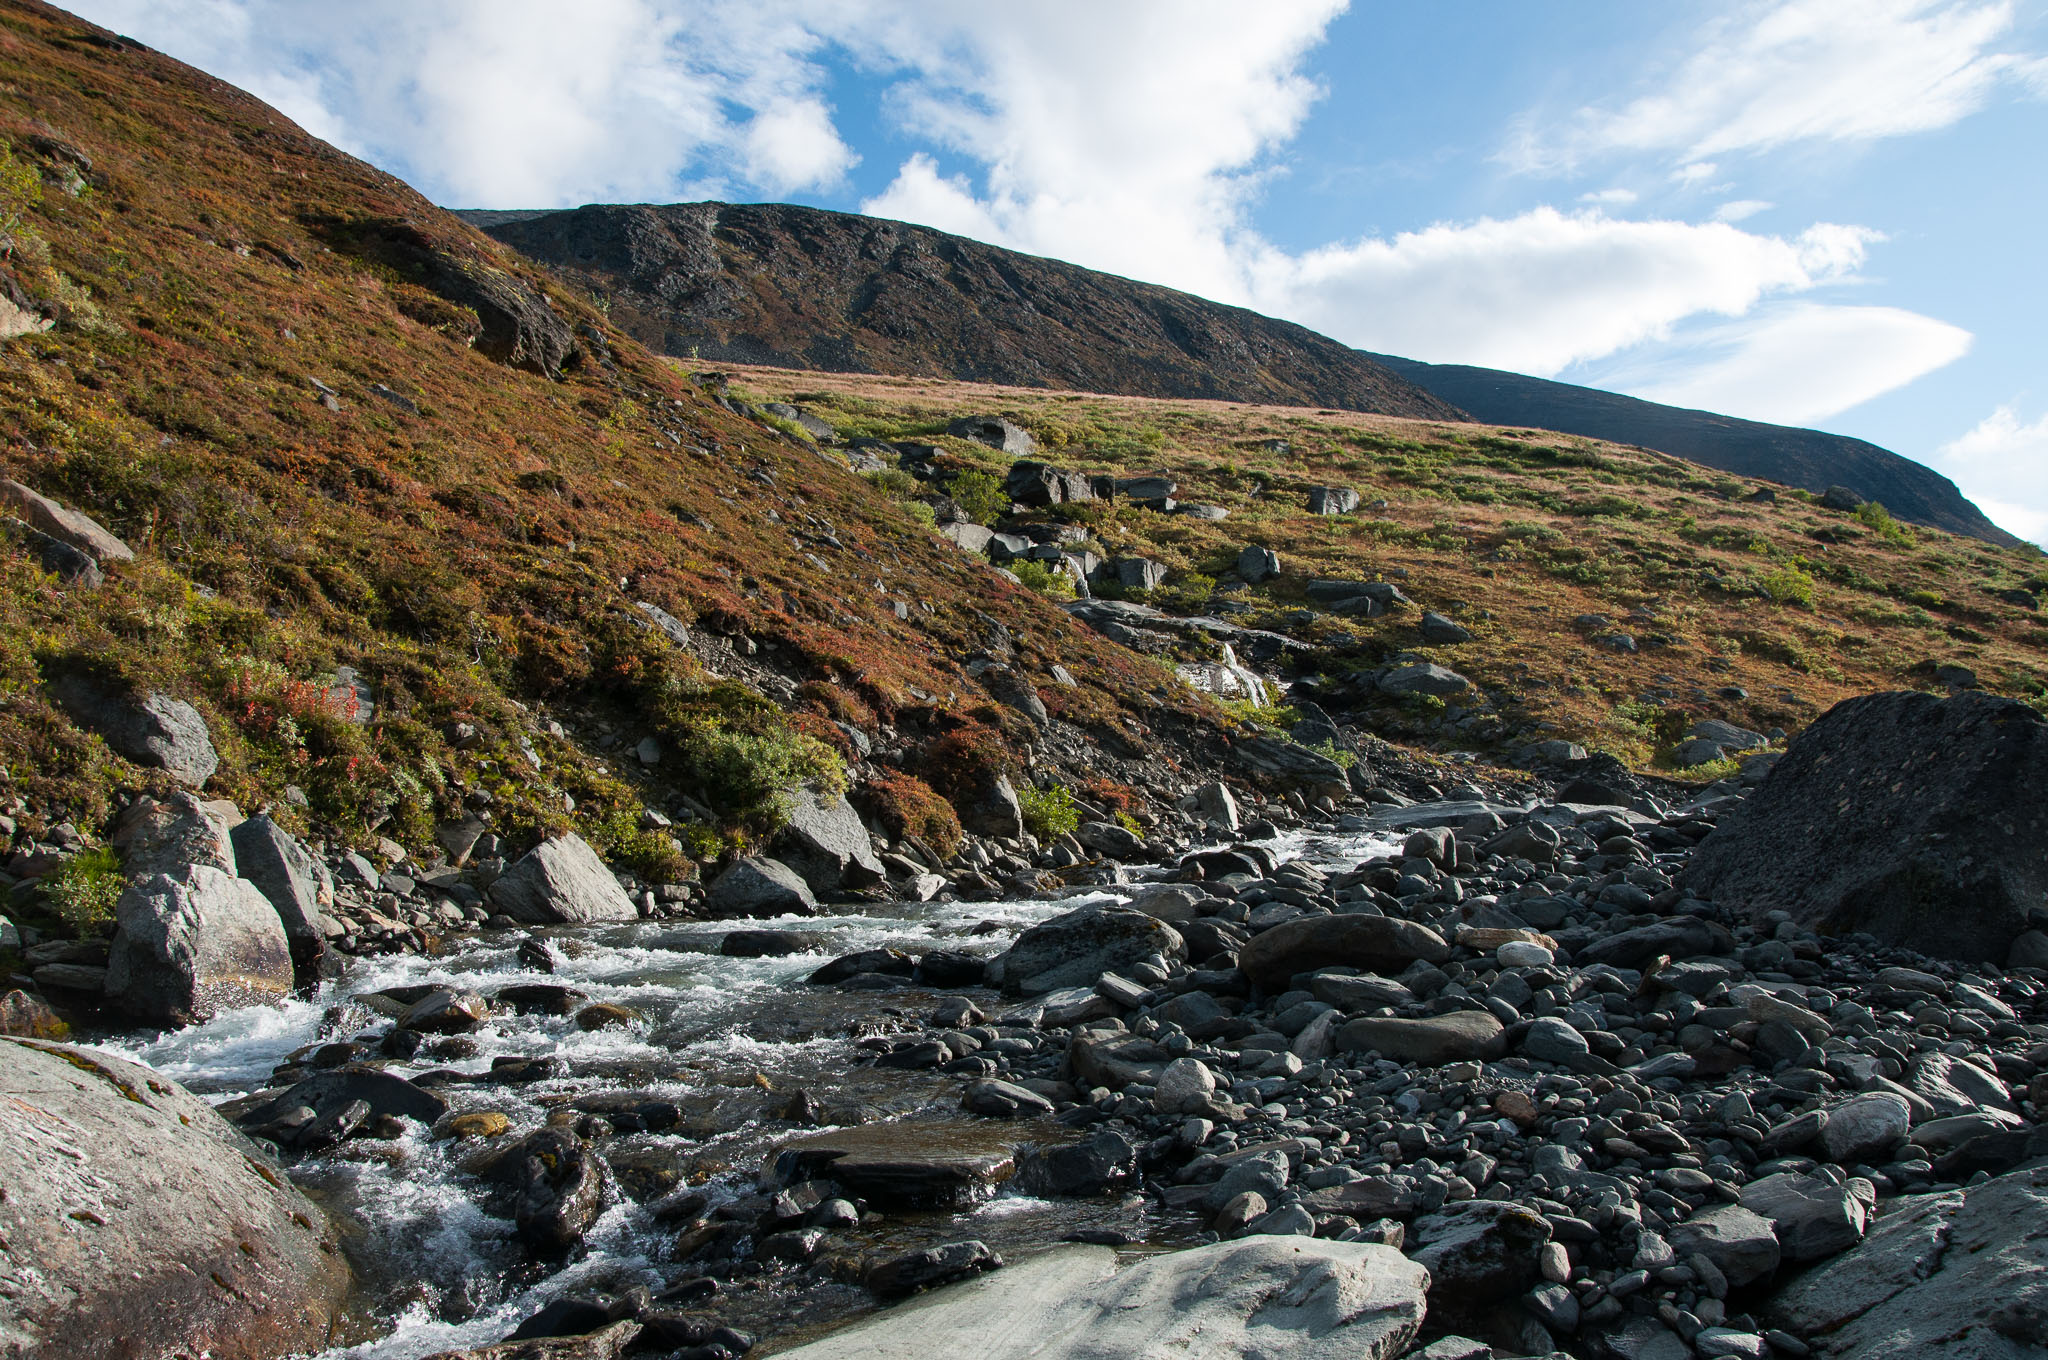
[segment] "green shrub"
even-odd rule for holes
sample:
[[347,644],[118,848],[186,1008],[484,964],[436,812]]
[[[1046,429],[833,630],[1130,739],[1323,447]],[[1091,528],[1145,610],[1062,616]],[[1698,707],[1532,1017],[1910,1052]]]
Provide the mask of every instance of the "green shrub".
[[1018,799],[1026,828],[1043,843],[1075,831],[1080,821],[1080,813],[1074,802],[1071,791],[1065,786],[1055,784],[1042,789],[1027,785],[1018,789]]
[[1912,531],[1895,519],[1880,502],[1870,501],[1860,505],[1854,513],[1854,518],[1888,542],[1896,546],[1908,547],[1916,545],[1917,540]]
[[1758,589],[1775,603],[1810,606],[1814,603],[1815,579],[1793,561],[1765,575],[1758,580]]
[[1008,568],[1025,587],[1057,599],[1068,599],[1074,596],[1073,584],[1065,572],[1056,570],[1043,561],[1024,559],[1011,562]]
[[992,524],[1009,511],[1011,502],[1001,480],[989,473],[970,470],[957,473],[945,486],[946,494],[954,500],[974,523],[986,526]]
[[66,861],[44,880],[44,889],[55,913],[76,936],[85,937],[103,933],[114,921],[114,908],[125,886],[117,853],[109,847],[100,847],[77,855]]
[[912,499],[917,493],[920,485],[915,477],[899,469],[879,469],[864,474],[867,480],[880,491],[899,500]]

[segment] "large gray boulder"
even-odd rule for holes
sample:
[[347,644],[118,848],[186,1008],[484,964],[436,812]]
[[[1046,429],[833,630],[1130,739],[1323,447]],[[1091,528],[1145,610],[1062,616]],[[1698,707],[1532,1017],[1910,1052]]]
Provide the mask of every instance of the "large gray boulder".
[[1014,994],[1033,995],[1065,988],[1092,986],[1103,973],[1116,971],[1156,953],[1167,959],[1185,958],[1186,944],[1175,928],[1143,912],[1118,906],[1089,905],[1040,923],[1021,933],[1009,949],[994,962],[1001,967],[1004,989]]
[[1035,441],[1026,430],[1003,417],[995,416],[959,417],[950,423],[947,431],[949,435],[974,441],[1014,456],[1025,457],[1035,451]]
[[871,1360],[918,1354],[973,1356],[980,1360],[1317,1360],[1390,1360],[1408,1348],[1423,1319],[1429,1273],[1388,1246],[1300,1237],[1260,1236],[1145,1257],[1119,1271],[1114,1249],[1093,1246],[1060,1248],[888,1310],[824,1338],[783,1353],[787,1360]]
[[0,1290],[0,1354],[20,1357],[207,1355],[219,1360],[254,1360],[324,1350],[349,1285],[349,1270],[317,1208],[203,1101],[148,1068],[83,1048],[0,1039],[0,1170],[0,1240],[5,1240],[5,1288]]
[[1348,777],[1345,767],[1330,757],[1307,746],[1278,737],[1260,736],[1237,741],[1230,749],[1239,766],[1250,773],[1267,778],[1316,784],[1346,784]]
[[1769,1303],[1768,1320],[1809,1342],[1821,1354],[1888,1360],[1999,1360],[2041,1356],[2048,1347],[2048,1239],[2039,1226],[2048,1219],[2048,1164],[2037,1163],[1964,1189],[1892,1201],[1862,1244],[1803,1276]]
[[80,510],[65,507],[16,481],[0,479],[0,506],[11,510],[36,531],[83,554],[99,565],[131,561],[135,557],[132,548]]
[[50,687],[51,697],[79,724],[99,734],[117,754],[140,765],[161,768],[187,787],[202,787],[219,765],[205,720],[191,704],[160,693],[122,694],[113,687],[76,674],[58,678]]
[[206,864],[192,864],[175,873],[160,873],[132,882],[116,903],[116,925],[104,984],[109,1004],[137,1022],[170,1027],[205,1021],[222,1010],[283,1000],[294,986],[294,970],[287,938],[276,909],[254,884]]
[[1462,693],[1471,685],[1468,679],[1455,671],[1430,663],[1416,663],[1392,669],[1380,678],[1378,686],[1383,693],[1399,697],[1414,695],[1441,697]]
[[191,864],[207,865],[234,877],[240,874],[226,803],[204,803],[187,792],[178,792],[163,800],[142,795],[120,816],[109,840],[121,852],[124,875],[132,882],[163,874],[174,874]]
[[594,850],[576,834],[568,833],[545,840],[515,863],[490,888],[491,901],[505,914],[525,924],[577,924],[638,919],[638,910]]
[[1386,975],[1397,975],[1419,960],[1438,964],[1450,958],[1450,947],[1440,934],[1424,925],[1391,917],[1344,914],[1300,917],[1272,927],[1255,936],[1240,953],[1239,966],[1258,986],[1274,992],[1281,991],[1294,974],[1332,967],[1349,967]]
[[1456,1011],[1441,1015],[1415,1018],[1389,1017],[1361,1017],[1348,1022],[1337,1035],[1338,1045],[1349,1052],[1377,1052],[1393,1061],[1436,1067],[1454,1062],[1497,1058],[1506,1050],[1503,1026],[1489,1011]]
[[35,558],[43,571],[55,576],[65,585],[93,591],[104,584],[104,573],[89,555],[61,540],[41,532],[21,520],[0,515],[0,541],[17,544],[24,553]]
[[713,918],[816,915],[817,902],[803,878],[778,860],[757,857],[737,860],[709,884],[706,894],[706,909]]
[[823,796],[807,787],[790,794],[790,821],[772,846],[778,859],[802,878],[814,894],[830,895],[845,889],[865,889],[886,881],[886,873],[874,853],[868,833],[857,813],[842,795]]
[[1019,840],[1025,832],[1022,810],[1015,788],[1007,776],[999,773],[984,772],[967,788],[954,796],[953,803],[964,830],[973,834],[1001,839]]
[[1794,740],[1758,788],[1697,848],[1682,883],[1688,892],[1761,917],[1772,910],[1786,910],[1801,924],[1833,935],[1867,931],[1890,943],[1961,961],[2000,963],[2048,892],[2048,721],[2023,703],[1970,691],[1949,697],[1897,692],[1864,696],[1839,703]]
[[257,815],[237,825],[230,833],[239,875],[254,883],[278,913],[299,978],[307,981],[325,950],[325,908],[333,903],[332,878],[324,864],[267,815]]

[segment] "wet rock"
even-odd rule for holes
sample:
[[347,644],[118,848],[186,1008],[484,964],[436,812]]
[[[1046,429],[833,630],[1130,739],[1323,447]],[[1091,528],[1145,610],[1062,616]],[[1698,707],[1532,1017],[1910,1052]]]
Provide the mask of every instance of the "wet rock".
[[886,947],[860,951],[833,959],[810,974],[806,981],[817,986],[843,983],[863,975],[881,974],[908,978],[914,974],[917,964],[909,955],[900,950]]
[[1042,922],[1021,933],[1009,949],[994,962],[1001,971],[1003,988],[1012,994],[1033,995],[1069,987],[1091,986],[1105,972],[1119,971],[1156,953],[1172,960],[1186,957],[1186,944],[1172,927],[1144,913],[1116,906],[1091,905]]
[[873,1292],[884,1297],[894,1297],[973,1276],[1003,1266],[1002,1258],[976,1239],[931,1247],[887,1259],[870,1268],[864,1276],[864,1282]]
[[573,924],[638,920],[637,908],[591,847],[572,832],[546,839],[510,867],[490,886],[489,897],[498,910],[521,924]]
[[1019,1156],[1012,1186],[1023,1193],[1048,1198],[1076,1198],[1097,1197],[1126,1190],[1136,1182],[1138,1171],[1138,1150],[1119,1134],[1105,1129],[1071,1145],[1026,1148]]
[[1396,975],[1418,960],[1439,964],[1450,957],[1450,948],[1443,938],[1428,927],[1391,917],[1347,914],[1305,917],[1281,923],[1256,935],[1241,952],[1238,965],[1256,984],[1270,991],[1279,990],[1296,974],[1338,966]]
[[589,998],[585,994],[575,989],[556,984],[516,984],[499,989],[493,996],[494,1003],[519,1015],[545,1015],[563,1017],[570,1015]]
[[464,990],[436,988],[410,1006],[397,1019],[400,1028],[428,1034],[455,1034],[466,1033],[479,1027],[489,1017],[490,1005],[480,994]]
[[970,1113],[1001,1118],[1017,1118],[1051,1114],[1054,1109],[1051,1102],[1034,1092],[1006,1081],[990,1079],[970,1083],[963,1096],[962,1104]]
[[1350,1052],[1376,1052],[1393,1061],[1439,1067],[1454,1062],[1492,1059],[1505,1050],[1503,1027],[1497,1018],[1485,1011],[1461,1011],[1425,1018],[1363,1017],[1350,1021],[1338,1032],[1337,1045]]
[[963,1207],[984,1197],[1014,1170],[1014,1150],[1003,1143],[991,1145],[987,1131],[968,1134],[966,1130],[992,1130],[1002,1126],[962,1124],[957,1129],[921,1121],[897,1121],[824,1132],[785,1144],[775,1155],[772,1174],[778,1185],[828,1177],[849,1192],[886,1209]]
[[[206,1354],[225,1360],[259,1360],[325,1348],[350,1283],[320,1208],[305,1199],[205,1102],[145,1067],[85,1049],[0,1040],[0,1129],[0,1235],[10,1259],[34,1267],[13,1269],[0,1305],[0,1330],[20,1355],[79,1356]],[[220,1287],[200,1293],[192,1282],[210,1280]]]
[[593,1003],[576,1012],[572,1022],[581,1030],[588,1032],[613,1028],[630,1028],[639,1018],[636,1012],[627,1007],[611,1003]]
[[399,1076],[372,1067],[351,1065],[319,1073],[297,1083],[280,1095],[256,1101],[235,1114],[236,1123],[248,1128],[273,1121],[292,1107],[304,1106],[321,1113],[360,1099],[369,1105],[371,1117],[396,1116],[431,1126],[449,1110],[447,1100]]
[[105,984],[109,1004],[135,1021],[163,1026],[180,1026],[210,1019],[219,1010],[282,1000],[294,985],[293,963],[279,915],[255,885],[210,866],[194,864],[175,875],[159,874],[131,884],[116,902],[117,924]]
[[537,1255],[552,1257],[564,1255],[577,1246],[611,1200],[610,1170],[597,1153],[566,1130],[548,1127],[528,1137],[514,1153],[516,1198],[515,1219],[520,1240]]
[[[1801,924],[1832,935],[1862,931],[1942,957],[1999,963],[2048,890],[2048,724],[2017,701],[1967,691],[1945,699],[1922,693],[1879,693],[1842,702],[1797,736],[1760,786],[1697,848],[1683,880],[1688,891],[1760,916],[1773,908],[1788,911]],[[1913,769],[1916,777],[1901,783],[1898,770]]]
[[479,1348],[435,1353],[424,1360],[619,1360],[642,1334],[643,1326],[638,1320],[621,1319],[593,1332],[582,1335],[511,1340]]
[[719,952],[721,956],[735,958],[783,957],[818,950],[824,943],[824,937],[812,933],[796,931],[743,929],[730,931],[720,938]]
[[816,915],[817,902],[803,878],[777,860],[757,857],[737,860],[708,885],[704,906],[712,917],[767,917],[785,915]]
[[219,765],[205,720],[191,704],[160,693],[126,694],[102,683],[77,674],[59,677],[49,685],[51,697],[81,725],[98,733],[116,753],[137,764],[159,768],[190,788],[202,787]]
[[1113,1249],[1081,1245],[1043,1253],[981,1279],[949,1287],[914,1310],[890,1310],[784,1354],[791,1360],[845,1360],[882,1355],[924,1354],[973,1355],[979,1360],[1095,1360],[1107,1357],[1201,1356],[1299,1360],[1342,1354],[1349,1360],[1392,1360],[1408,1347],[1422,1321],[1427,1273],[1386,1246],[1297,1237],[1262,1236],[1144,1257],[1119,1272]]
[[858,815],[842,795],[827,798],[810,789],[800,789],[789,795],[790,820],[772,846],[778,860],[801,877],[814,894],[826,895],[872,887],[885,881],[886,875],[874,853],[869,836]]

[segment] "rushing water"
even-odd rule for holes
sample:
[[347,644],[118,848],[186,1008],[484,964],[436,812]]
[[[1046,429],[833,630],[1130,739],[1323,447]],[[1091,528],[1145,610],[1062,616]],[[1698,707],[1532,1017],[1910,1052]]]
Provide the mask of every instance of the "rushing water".
[[[854,1100],[931,1120],[931,1137],[1014,1139],[1015,1126],[958,1119],[956,1079],[855,1064],[854,1033],[927,1015],[933,992],[852,992],[804,985],[805,976],[834,956],[891,945],[916,954],[938,947],[992,956],[1027,926],[1111,893],[1055,901],[889,904],[854,914],[755,922],[652,922],[545,932],[562,958],[547,974],[516,957],[527,931],[465,937],[440,954],[357,959],[313,998],[225,1013],[206,1024],[157,1036],[108,1038],[99,1047],[153,1067],[217,1102],[268,1087],[273,1069],[304,1046],[377,1033],[389,1024],[348,998],[401,985],[456,983],[489,994],[514,983],[553,983],[633,1010],[633,1026],[584,1032],[566,1017],[499,1014],[455,1045],[431,1044],[411,1061],[386,1064],[400,1076],[450,1069],[478,1074],[499,1057],[556,1055],[568,1064],[564,1078],[521,1086],[440,1086],[456,1112],[497,1110],[514,1126],[492,1149],[542,1124],[552,1106],[613,1091],[679,1103],[686,1113],[680,1128],[611,1138],[604,1153],[623,1176],[699,1182],[713,1199],[749,1193],[766,1155],[793,1130],[762,1117],[770,1103],[800,1089],[826,1102]],[[294,1179],[333,1211],[359,1275],[358,1342],[327,1354],[327,1360],[411,1360],[434,1351],[492,1343],[553,1298],[646,1285],[657,1292],[688,1271],[663,1257],[672,1230],[658,1229],[642,1206],[627,1198],[599,1220],[579,1258],[549,1274],[526,1262],[509,1219],[487,1213],[476,1142],[437,1141],[415,1125],[395,1142],[360,1139],[293,1167]],[[1139,1240],[1183,1241],[1189,1225],[1152,1222],[1139,1202],[1079,1204],[1000,1197],[965,1212],[890,1217],[887,1242],[895,1250],[973,1235],[1006,1252],[1035,1250],[1081,1227],[1113,1228]],[[808,1276],[790,1281],[745,1280],[709,1306],[742,1328],[774,1333],[870,1307],[865,1291]],[[1338,869],[1390,848],[1384,836],[1311,837],[1294,834],[1272,843],[1279,853]],[[774,959],[720,957],[720,939],[737,927],[796,930],[815,938],[805,952]]]

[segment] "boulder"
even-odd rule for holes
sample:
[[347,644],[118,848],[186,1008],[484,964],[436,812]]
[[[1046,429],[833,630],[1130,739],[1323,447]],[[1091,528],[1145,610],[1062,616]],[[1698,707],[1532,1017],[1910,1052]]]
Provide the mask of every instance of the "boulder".
[[1358,492],[1350,488],[1328,487],[1314,487],[1307,493],[1306,508],[1310,514],[1333,516],[1353,513],[1361,502]]
[[1350,967],[1381,974],[1396,975],[1418,960],[1439,964],[1450,958],[1450,947],[1440,935],[1426,926],[1396,918],[1355,914],[1302,917],[1276,925],[1253,937],[1240,954],[1239,967],[1258,985],[1270,992],[1280,992],[1295,974],[1333,967]]
[[1002,1258],[979,1240],[969,1239],[916,1250],[886,1259],[872,1266],[862,1280],[872,1292],[884,1298],[893,1298],[966,1278],[1003,1266]]
[[2048,1241],[2039,1228],[2048,1215],[2048,1165],[2038,1163],[1960,1190],[1892,1200],[1862,1244],[1804,1275],[1767,1304],[1767,1319],[1832,1355],[1913,1357],[1918,1360],[2037,1356],[2048,1346]]
[[516,1191],[515,1222],[519,1237],[537,1256],[560,1257],[575,1249],[615,1196],[610,1169],[595,1151],[565,1129],[548,1127],[532,1135],[511,1153],[509,1170]]
[[1761,917],[1773,910],[1787,910],[1798,923],[1829,934],[1869,932],[1887,942],[1962,961],[2000,963],[2048,891],[2048,721],[2024,704],[1975,691],[1942,698],[1922,693],[1883,693],[1842,701],[1795,739],[1758,787],[1697,848],[1682,882],[1688,892]]
[[843,890],[871,888],[886,881],[886,875],[873,850],[870,837],[858,814],[842,795],[824,796],[810,789],[799,789],[790,796],[790,821],[772,845],[778,860],[802,878],[814,894],[830,895]]
[[195,789],[205,784],[219,765],[205,720],[191,704],[157,692],[129,695],[80,674],[62,676],[50,684],[51,697],[79,724],[99,734],[116,753],[137,764],[163,769],[179,782]]
[[1446,1206],[1442,1211],[1415,1219],[1406,1241],[1409,1259],[1429,1271],[1428,1306],[1433,1326],[1482,1325],[1487,1309],[1520,1295],[1539,1282],[1539,1253],[1552,1234],[1548,1221],[1536,1211],[1517,1203],[1476,1200]]
[[1419,624],[1419,631],[1424,641],[1435,644],[1448,645],[1470,641],[1473,636],[1472,632],[1443,615],[1432,611],[1424,611]]
[[1771,1221],[1785,1260],[1796,1262],[1825,1259],[1860,1242],[1868,1220],[1868,1202],[1852,1185],[1841,1184],[1822,1176],[1780,1172],[1749,1183],[1740,1192],[1740,1206]]
[[979,1360],[1149,1360],[1199,1356],[1212,1360],[1303,1360],[1340,1355],[1349,1360],[1391,1360],[1405,1352],[1422,1323],[1429,1275],[1385,1245],[1264,1235],[1143,1257],[1119,1271],[1116,1251],[1106,1247],[1067,1247],[1044,1253],[966,1283],[950,1285],[911,1305],[877,1314],[818,1340],[781,1353],[785,1360],[859,1360],[921,1354],[975,1356]]
[[1487,1011],[1456,1011],[1442,1015],[1418,1018],[1382,1017],[1360,1017],[1345,1024],[1336,1037],[1339,1045],[1349,1052],[1375,1051],[1394,1061],[1437,1067],[1459,1061],[1499,1058],[1506,1048],[1503,1028],[1499,1020]]
[[189,865],[205,865],[231,876],[239,876],[238,858],[223,805],[205,803],[182,791],[161,800],[143,794],[119,817],[109,840],[121,852],[123,872],[131,882],[161,874],[177,874]]
[[33,529],[83,555],[100,566],[134,560],[134,553],[124,542],[81,511],[65,507],[16,481],[0,479],[0,506],[10,510]]
[[1085,1198],[1112,1194],[1131,1188],[1138,1177],[1138,1150],[1120,1134],[1104,1129],[1076,1143],[1047,1147],[1034,1147],[1023,1150],[1018,1157],[1017,1172],[1009,1184],[1022,1193],[1048,1198]]
[[1433,663],[1417,663],[1394,668],[1380,677],[1378,687],[1382,693],[1394,696],[1422,695],[1440,697],[1461,693],[1471,686],[1469,680],[1457,672]]
[[1115,823],[1092,821],[1081,823],[1073,833],[1075,840],[1085,848],[1099,855],[1126,862],[1137,860],[1145,854],[1145,844],[1142,837]]
[[1261,736],[1239,740],[1232,745],[1231,752],[1240,766],[1252,774],[1268,778],[1317,784],[1345,785],[1348,777],[1344,766],[1327,755],[1284,738]]
[[0,1302],[0,1347],[18,1356],[107,1356],[208,1355],[220,1360],[257,1360],[326,1349],[351,1279],[322,1212],[205,1102],[148,1068],[86,1049],[0,1039],[0,1184],[0,1235],[10,1264]]
[[1024,833],[1022,810],[1014,787],[1006,775],[984,771],[969,787],[955,795],[953,802],[963,829],[972,834],[1003,839],[1020,839]]
[[222,1010],[282,1000],[295,984],[289,943],[276,910],[254,884],[207,865],[193,864],[176,873],[160,873],[131,883],[116,903],[117,929],[112,942],[105,984],[109,1005],[139,1023],[170,1027],[205,1021]]
[[1035,442],[1029,433],[1009,420],[998,416],[959,417],[950,423],[947,431],[949,435],[974,441],[1016,457],[1028,457],[1035,449]]
[[1880,1162],[1889,1159],[1888,1154],[1906,1139],[1910,1122],[1910,1110],[1906,1100],[1899,1095],[1880,1091],[1857,1096],[1829,1110],[1829,1118],[1822,1132],[1822,1142],[1829,1160],[1845,1165]]
[[1025,1118],[1052,1114],[1053,1106],[1045,1097],[1013,1083],[994,1079],[971,1082],[962,1096],[962,1107],[972,1113],[994,1118]]
[[1011,994],[1034,995],[1063,988],[1092,986],[1103,973],[1119,971],[1155,953],[1172,960],[1186,957],[1186,945],[1176,929],[1147,914],[1120,906],[1096,904],[1080,908],[1040,923],[1024,931],[994,963],[1000,968],[1005,990]]
[[754,857],[738,860],[711,882],[705,896],[706,911],[715,918],[796,915],[816,915],[817,903],[805,881],[789,867],[774,859]]
[[323,908],[332,903],[332,882],[325,865],[268,816],[260,814],[237,825],[230,834],[239,875],[253,882],[275,909],[283,927],[297,976],[302,983],[312,980],[325,949],[327,919]]
[[523,924],[576,924],[638,920],[637,908],[593,849],[573,832],[546,839],[506,870],[489,888],[491,900],[502,913]]
[[1782,1252],[1771,1220],[1739,1205],[1723,1204],[1702,1209],[1676,1225],[1667,1235],[1670,1246],[1681,1260],[1694,1254],[1702,1255],[1721,1272],[1731,1286],[1739,1288],[1770,1275],[1779,1265]]
[[623,1319],[606,1324],[595,1331],[578,1335],[525,1338],[469,1349],[433,1353],[424,1360],[620,1360],[645,1330],[641,1321]]
[[55,576],[65,585],[94,591],[105,583],[104,573],[90,556],[67,543],[37,530],[18,519],[0,516],[0,539],[14,543],[35,559],[43,571]]
[[353,1064],[316,1073],[272,1098],[259,1100],[236,1113],[236,1123],[251,1130],[273,1121],[294,1107],[305,1106],[320,1116],[359,1101],[368,1105],[370,1118],[393,1117],[412,1120],[430,1127],[448,1111],[448,1101],[431,1091],[376,1067]]
[[971,1122],[954,1126],[922,1120],[898,1120],[837,1129],[788,1142],[773,1155],[772,1181],[785,1186],[815,1178],[829,1178],[851,1195],[866,1199],[885,1210],[960,1208],[984,1199],[1015,1170],[1012,1126]]
[[1239,577],[1249,584],[1255,585],[1281,574],[1281,564],[1278,555],[1270,548],[1253,545],[1242,549],[1237,559],[1236,570]]

